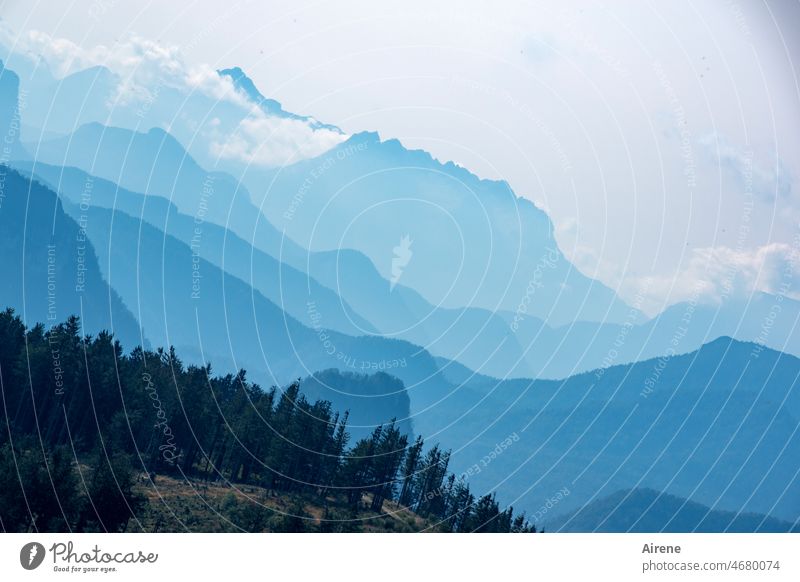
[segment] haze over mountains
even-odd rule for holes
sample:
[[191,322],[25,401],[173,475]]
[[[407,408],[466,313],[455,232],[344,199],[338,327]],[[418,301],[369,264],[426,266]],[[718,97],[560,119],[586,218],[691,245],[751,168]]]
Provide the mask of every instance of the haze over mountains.
[[[522,507],[532,507],[537,499],[543,503],[566,486],[571,493],[559,502],[556,513],[566,512],[622,489],[649,487],[723,510],[762,513],[794,522],[800,514],[800,483],[797,478],[800,438],[800,359],[730,338],[720,338],[689,354],[643,361],[577,375],[563,380],[520,380],[467,384],[456,394],[440,394],[440,405],[415,415],[415,428],[422,433],[446,425],[439,438],[454,448],[454,469],[467,472],[472,464],[489,455],[490,462],[470,478],[485,488],[496,487]],[[519,441],[497,456],[490,454],[500,442],[516,433]]]
[[[535,317],[502,311],[496,313],[473,307],[454,309],[433,306],[411,288],[385,280],[366,256],[354,250],[307,252],[279,233],[263,220],[258,221],[258,240],[262,242],[255,250],[248,241],[214,224],[208,211],[193,216],[180,212],[172,203],[157,194],[146,197],[71,167],[63,168],[36,161],[36,174],[76,204],[113,208],[142,219],[193,247],[195,253],[252,286],[305,325],[317,324],[352,335],[373,334],[405,339],[427,348],[432,354],[456,360],[485,375],[497,377],[563,377],[591,369],[665,354],[687,352],[723,334],[757,342],[794,354],[800,353],[797,334],[793,332],[800,316],[799,304],[791,299],[759,293],[745,299],[729,297],[721,307],[692,303],[674,305],[656,318],[636,324],[640,314],[633,309],[624,323],[575,322],[554,328]],[[127,157],[126,165],[134,176],[150,171],[148,164],[137,164]],[[148,136],[115,130],[128,135],[128,141],[145,140]],[[16,162],[16,166],[30,173],[35,166],[30,162]],[[319,319],[312,323],[308,302],[313,302]],[[188,180],[180,191],[191,191],[193,181]],[[197,219],[202,223],[200,236],[195,231]],[[779,306],[781,318],[770,316]],[[184,151],[175,159],[190,159]],[[90,197],[84,194],[89,183],[91,188]],[[196,167],[193,162],[183,167]]]
[[85,235],[80,225],[64,213],[61,200],[51,191],[36,183],[32,183],[8,167],[0,165],[0,181],[2,192],[2,204],[0,208],[0,249],[6,274],[0,284],[1,309],[12,308],[30,325],[38,323],[50,325],[73,314],[82,315],[82,333],[94,335],[104,330],[112,330],[116,338],[129,348],[142,344],[142,336],[137,321],[116,293],[101,276],[94,247]]
[[[721,305],[679,303],[650,321],[604,285],[581,274],[559,251],[548,215],[501,182],[482,180],[464,168],[367,132],[351,136],[312,117],[291,113],[263,95],[240,68],[214,72],[226,93],[217,96],[156,83],[146,103],[126,100],[124,80],[106,68],[92,68],[59,80],[17,59],[25,74],[0,71],[0,129],[7,130],[18,116],[26,129],[5,160],[22,174],[6,168],[0,217],[4,255],[21,278],[5,279],[0,304],[23,311],[28,322],[49,320],[47,243],[57,247],[58,314],[82,313],[87,334],[111,328],[127,350],[141,342],[174,347],[187,363],[212,363],[221,374],[244,368],[260,383],[282,385],[300,377],[309,393],[351,410],[355,429],[364,432],[395,417],[402,428],[452,449],[451,467],[480,488],[532,514],[559,490],[569,489],[553,511],[567,515],[560,523],[578,530],[669,527],[651,514],[673,512],[681,528],[787,529],[800,518],[800,392],[799,304],[786,296],[727,297]],[[257,119],[300,127],[316,136],[312,146],[272,167],[229,157],[236,144],[256,153],[235,130],[225,141],[220,133]],[[643,522],[608,519],[611,503],[646,516]],[[72,291],[78,260],[82,261],[86,292]],[[666,493],[663,497],[636,494],[620,499],[617,492],[645,488]],[[27,90],[25,110],[18,106],[20,86]],[[191,118],[204,129],[191,133]],[[219,149],[205,147],[219,137]]]

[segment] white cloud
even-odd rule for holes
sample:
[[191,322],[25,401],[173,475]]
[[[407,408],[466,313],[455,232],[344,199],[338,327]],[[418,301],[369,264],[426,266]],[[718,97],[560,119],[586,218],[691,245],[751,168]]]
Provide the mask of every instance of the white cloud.
[[174,112],[174,116],[162,115],[163,119],[149,119],[150,122],[170,129],[178,118],[193,133],[193,141],[205,142],[207,150],[212,156],[252,164],[271,166],[319,155],[346,139],[347,135],[325,128],[314,127],[314,119],[290,119],[268,115],[243,92],[238,91],[230,77],[219,75],[214,67],[207,64],[186,65],[178,47],[164,45],[133,34],[109,48],[101,45],[86,49],[66,39],[59,39],[37,30],[16,36],[5,27],[0,32],[0,37],[17,51],[44,60],[58,78],[94,66],[105,66],[119,78],[116,89],[109,97],[109,107],[118,108],[144,104],[148,112],[164,87],[176,89],[186,95],[202,95],[208,98],[208,110],[221,100],[236,105],[239,115],[222,120],[215,116],[208,120],[187,118],[183,111]]
[[660,276],[630,277],[625,284],[626,296],[646,291],[642,309],[652,315],[675,303],[692,300],[702,303],[719,304],[727,298],[746,297],[755,292],[762,292],[800,299],[800,248],[784,243],[772,243],[749,250],[737,250],[722,246],[695,249],[682,269],[674,277]]
[[305,158],[318,156],[347,139],[347,135],[327,129],[313,129],[306,121],[267,116],[259,111],[254,111],[240,123],[239,127],[230,135],[219,135],[211,144],[212,154],[224,159],[232,159],[251,164],[268,166],[289,163]]
[[[103,66],[115,73],[120,79],[118,94],[148,98],[158,86],[166,86],[193,91],[198,91],[217,100],[230,100],[244,107],[253,106],[245,97],[236,91],[230,79],[219,76],[213,67],[203,64],[188,67],[184,62],[178,47],[164,45],[137,35],[131,35],[111,47],[100,45],[86,49],[68,40],[54,37],[44,32],[33,30],[15,37],[15,50],[44,60],[57,77],[62,77],[90,67]],[[8,37],[8,31],[4,31],[3,36]]]

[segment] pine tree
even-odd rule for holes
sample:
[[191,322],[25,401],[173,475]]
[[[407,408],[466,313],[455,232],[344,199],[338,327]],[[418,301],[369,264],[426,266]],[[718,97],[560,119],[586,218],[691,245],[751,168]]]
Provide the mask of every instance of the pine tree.
[[405,458],[402,473],[402,486],[398,501],[402,506],[409,506],[414,496],[414,482],[419,465],[424,442],[421,436],[417,436],[414,444],[409,447]]
[[82,516],[83,529],[110,532],[124,531],[129,520],[139,514],[144,505],[144,498],[132,490],[136,475],[130,456],[122,452],[99,446],[95,450],[91,463],[92,469],[86,481],[86,493],[87,499]]

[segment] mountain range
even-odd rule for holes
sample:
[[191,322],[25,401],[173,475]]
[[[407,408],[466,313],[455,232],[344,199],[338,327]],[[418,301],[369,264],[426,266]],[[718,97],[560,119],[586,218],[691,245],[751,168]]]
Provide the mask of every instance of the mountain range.
[[[243,368],[262,386],[281,386],[300,378],[305,392],[350,412],[353,432],[360,437],[387,421],[451,450],[450,467],[483,491],[493,491],[504,503],[535,513],[559,491],[566,491],[547,518],[550,529],[569,531],[789,531],[800,517],[800,427],[798,301],[762,293],[725,299],[720,305],[677,303],[650,320],[610,288],[583,275],[559,250],[550,217],[503,182],[481,179],[462,167],[370,132],[347,135],[335,126],[283,110],[279,102],[265,97],[239,67],[216,71],[226,95],[217,99],[167,83],[151,86],[148,100],[132,105],[123,78],[100,66],[57,79],[16,57],[21,73],[0,69],[0,130],[16,132],[1,166],[0,242],[12,276],[3,279],[0,302],[22,314],[29,325],[80,313],[86,334],[111,329],[127,351],[138,345],[174,346],[184,361],[201,366],[212,361],[216,372],[235,374]],[[205,147],[215,134],[255,115],[297,125],[331,137],[329,149],[271,166],[234,160]],[[205,127],[193,135],[187,118]],[[163,124],[180,110],[181,122]],[[780,302],[781,318],[771,317]]]

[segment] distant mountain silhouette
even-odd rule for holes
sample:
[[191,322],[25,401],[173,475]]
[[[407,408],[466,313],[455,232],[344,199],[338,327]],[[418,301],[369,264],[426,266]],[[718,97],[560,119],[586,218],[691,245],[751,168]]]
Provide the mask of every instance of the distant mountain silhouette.
[[95,122],[80,127],[68,136],[38,143],[36,161],[62,166],[74,166],[94,175],[114,182],[125,188],[150,195],[157,195],[167,198],[184,212],[214,222],[226,224],[230,212],[231,228],[235,230],[247,224],[248,229],[243,232],[251,237],[258,212],[252,205],[248,195],[231,177],[219,172],[209,172],[200,167],[172,135],[156,127],[144,133],[117,127],[108,127]]
[[40,322],[47,326],[57,324],[64,318],[77,313],[81,317],[83,334],[96,334],[103,330],[110,330],[127,350],[142,343],[139,325],[115,291],[109,288],[101,273],[94,248],[79,225],[63,211],[62,204],[55,193],[35,181],[31,181],[6,166],[0,166],[2,181],[2,199],[0,203],[0,254],[6,275],[0,278],[0,306],[13,308],[29,326]]
[[507,183],[481,179],[453,163],[442,164],[423,151],[407,149],[397,140],[381,141],[376,133],[360,133],[321,156],[267,172],[252,168],[242,177],[277,228],[283,230],[300,245],[316,251],[354,248],[369,256],[385,279],[392,279],[394,249],[406,235],[411,240],[409,262],[395,273],[396,282],[417,290],[433,305],[452,308],[465,307],[515,311],[523,302],[527,313],[557,324],[576,320],[623,321],[632,310],[607,287],[582,275],[558,250],[549,218],[529,201],[516,196]]
[[[212,100],[199,92],[185,95],[167,82],[152,89],[158,92],[135,107],[118,98],[119,82],[108,69],[94,68],[51,82],[39,97],[46,101],[77,108],[81,115],[64,115],[64,128],[48,124],[49,106],[32,106],[30,118],[49,132],[74,130],[72,134],[34,144],[37,160],[56,165],[75,166],[134,191],[170,197],[182,212],[195,215],[212,176],[214,196],[206,196],[207,220],[224,225],[264,250],[265,226],[255,224],[259,212],[250,203],[250,196],[224,173],[200,171],[195,159],[230,171],[249,185],[258,203],[266,198],[266,216],[303,246],[315,250],[341,249],[339,228],[351,222],[347,213],[366,204],[374,205],[370,215],[354,223],[344,246],[367,253],[383,277],[391,280],[392,250],[406,233],[410,236],[413,257],[395,282],[417,290],[433,305],[515,311],[523,301],[530,313],[554,325],[576,320],[623,321],[631,310],[608,288],[581,275],[558,251],[549,219],[528,201],[516,197],[506,183],[481,180],[453,163],[441,164],[424,152],[406,150],[397,140],[380,141],[376,134],[361,133],[319,157],[279,170],[269,170],[213,156],[197,143],[197,128],[184,127],[182,119],[217,120],[225,127],[235,128],[246,112],[229,100]],[[310,127],[341,133],[336,127],[285,111],[276,101],[265,98],[241,69],[233,68],[218,72],[270,116],[308,123]],[[283,217],[300,191],[304,209],[286,225]],[[172,119],[171,132],[190,145],[191,156],[159,126]],[[322,216],[312,242],[307,239],[314,216]],[[326,214],[319,211],[333,193],[337,193]],[[316,175],[302,191],[300,187],[312,173]],[[97,122],[133,128],[100,126]]]
[[[327,327],[352,335],[376,334],[404,339],[426,348],[432,354],[460,362],[482,375],[497,377],[565,377],[604,366],[656,357],[672,352],[685,353],[722,334],[742,340],[762,340],[768,347],[799,355],[800,343],[793,331],[800,318],[799,304],[787,297],[779,298],[759,293],[747,300],[727,299],[721,306],[677,304],[653,319],[635,326],[577,322],[554,328],[530,316],[513,329],[514,314],[507,312],[492,313],[478,308],[457,309],[435,308],[411,288],[392,284],[380,275],[370,260],[358,251],[349,250],[307,253],[275,232],[266,239],[273,256],[252,247],[247,241],[211,223],[203,223],[201,236],[196,236],[197,223],[160,196],[144,197],[100,178],[90,177],[81,170],[27,162],[15,166],[35,173],[77,205],[90,179],[93,191],[85,203],[118,210],[139,217],[190,245],[196,237],[196,250],[206,259],[253,286],[305,325],[309,325],[307,301],[313,300]],[[781,319],[768,318],[775,304],[781,305]],[[283,264],[273,257],[283,255]]]
[[152,345],[174,345],[185,362],[198,363],[212,361],[218,373],[229,373],[244,367],[261,385],[284,385],[293,380],[329,368],[362,373],[385,371],[402,379],[408,392],[431,392],[445,383],[429,353],[408,342],[375,337],[354,337],[330,330],[310,310],[311,326],[304,325],[244,282],[195,254],[189,246],[143,221],[120,212],[94,207],[89,209],[71,208],[70,212],[83,212],[88,233],[99,253],[103,274],[132,308]]
[[[559,503],[559,512],[566,512],[622,489],[649,487],[724,510],[762,513],[792,522],[800,516],[800,436],[800,359],[755,344],[720,338],[689,354],[643,361],[573,376],[564,380],[497,380],[470,377],[465,369],[440,360],[438,364],[455,390],[445,387],[421,401],[412,393],[415,429],[426,435],[438,430],[439,441],[457,451],[451,460],[456,471],[467,471],[476,460],[490,455],[492,461],[471,477],[472,482],[488,488],[502,481],[503,500],[532,512],[556,492],[567,486],[572,493]],[[519,440],[495,457],[490,453],[511,434],[518,434]]]
[[733,532],[745,533],[758,532],[800,532],[800,526],[796,523],[776,519],[765,515],[716,510],[692,501],[645,488],[618,492],[607,497],[593,501],[577,511],[545,521],[548,532],[639,532],[700,533]]
[[402,381],[384,372],[365,374],[330,369],[318,372],[304,379],[301,383],[302,392],[311,400],[324,399],[332,403],[334,409],[341,411],[349,411],[348,430],[353,441],[367,437],[377,426],[389,424],[394,418],[400,430],[411,438],[413,431],[410,413],[410,401]]
[[[302,246],[314,250],[353,248],[367,254],[385,279],[392,279],[393,248],[408,233],[413,254],[394,282],[418,290],[431,304],[454,308],[477,307],[491,311],[502,309],[513,311],[524,303],[527,314],[557,324],[576,320],[623,321],[631,311],[611,290],[579,273],[558,251],[549,219],[528,201],[516,197],[506,183],[481,180],[453,163],[441,164],[425,152],[408,150],[395,140],[381,142],[375,134],[364,133],[353,137],[322,156],[275,171],[219,160],[215,161],[245,180],[270,220]],[[56,165],[75,166],[131,190],[170,198],[182,212],[194,217],[207,204],[206,220],[224,225],[265,251],[271,225],[264,224],[247,191],[225,173],[204,171],[175,138],[157,127],[143,132],[91,123],[77,128],[72,134],[35,144],[37,160]],[[242,71],[228,68],[219,74],[232,79],[242,92],[276,114],[313,123],[311,119],[290,114],[264,98]],[[339,228],[352,222],[348,212],[372,204],[371,214],[353,223],[348,235],[352,240],[340,240]],[[152,106],[161,107],[173,98],[164,86]],[[300,191],[302,212],[291,212],[291,221],[285,218]],[[233,104],[223,102],[213,113],[221,115]],[[325,213],[319,212],[332,193],[337,193]],[[195,135],[186,135],[196,152]],[[180,111],[190,118],[193,108]],[[135,119],[135,127],[143,126],[143,119]],[[313,229],[315,239],[307,240]]]
[[[117,91],[122,80],[108,68],[101,66],[96,66],[73,73],[61,79],[50,79],[47,84],[31,91],[27,98],[25,113],[26,123],[37,128],[46,128],[49,133],[66,134],[87,123],[100,123],[107,122],[111,111],[115,108],[115,103],[126,98]],[[25,138],[38,140],[41,136],[37,134]]]
[[336,291],[348,304],[360,306],[359,312],[385,336],[405,339],[424,347],[433,354],[456,360],[483,372],[500,376],[523,377],[533,375],[536,371],[529,366],[511,329],[501,316],[479,308],[453,308],[435,307],[413,289],[399,284],[394,286],[378,272],[371,260],[358,251],[345,249],[340,251],[322,251],[309,253],[305,268],[321,283]]
[[[15,166],[40,176],[74,203],[113,208],[142,219],[191,246],[194,238],[195,249],[203,258],[248,283],[305,325],[311,325],[308,302],[313,301],[315,310],[326,327],[352,335],[374,334],[404,339],[424,347],[432,353],[455,359],[488,373],[515,376],[529,376],[535,372],[527,363],[520,347],[502,317],[480,309],[436,309],[413,290],[400,285],[394,287],[379,274],[370,260],[357,251],[303,253],[299,248],[273,237],[272,256],[261,251],[229,231],[210,223],[198,226],[193,218],[180,213],[169,201],[158,196],[146,196],[124,189],[104,179],[93,177],[76,168],[62,168],[39,162],[18,162]],[[91,197],[81,201],[88,180],[91,184]],[[370,314],[366,317],[352,308],[353,303],[359,305]],[[284,264],[273,258],[283,255]]]
[[[78,206],[114,209],[135,218],[139,218],[188,245],[200,257],[250,285],[297,320],[307,325],[312,325],[309,303],[314,303],[314,309],[323,314],[325,327],[353,335],[376,332],[371,323],[364,319],[334,292],[306,274],[255,248],[232,232],[210,222],[199,223],[193,218],[182,213],[166,199],[156,196],[147,196],[124,189],[109,181],[94,177],[76,168],[63,168],[40,163],[17,163],[16,166],[30,172],[35,169],[37,177],[43,179],[73,204],[67,207],[77,217],[81,212]],[[91,192],[86,197],[87,183]]]
[[[756,341],[773,349],[800,356],[800,335],[793,332],[800,321],[800,302],[763,293],[755,293],[748,298],[728,298],[719,306],[700,304],[676,304],[650,320],[641,321],[640,317],[622,324],[577,321],[554,327],[529,314],[515,325],[515,313],[507,311],[492,312],[478,308],[449,308],[433,305],[413,289],[400,284],[394,287],[377,270],[371,260],[358,251],[344,250],[312,252],[298,267],[311,273],[316,280],[332,289],[385,335],[406,339],[424,347],[435,355],[460,362],[479,374],[499,378],[530,377],[563,378],[601,367],[634,362],[668,354],[687,353],[722,335],[730,336],[743,341]],[[770,316],[776,305],[780,306],[781,318]]]

